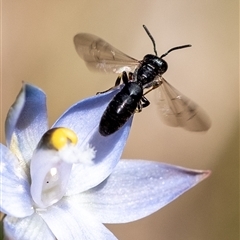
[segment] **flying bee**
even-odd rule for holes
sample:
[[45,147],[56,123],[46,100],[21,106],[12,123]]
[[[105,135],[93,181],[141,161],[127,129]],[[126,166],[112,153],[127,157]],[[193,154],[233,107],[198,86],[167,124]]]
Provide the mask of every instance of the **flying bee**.
[[107,136],[115,132],[122,127],[135,112],[139,112],[150,104],[145,95],[157,87],[160,91],[159,108],[161,117],[166,124],[174,127],[178,126],[190,131],[206,131],[210,128],[211,124],[209,117],[198,105],[178,91],[165,80],[162,76],[168,69],[168,64],[163,58],[172,51],[184,48],[191,47],[191,45],[183,45],[172,48],[164,54],[158,57],[155,41],[147,28],[143,25],[146,32],[152,41],[155,55],[149,54],[145,55],[142,61],[137,60],[125,54],[109,44],[104,40],[94,35],[86,33],[77,34],[74,38],[74,42],[77,53],[83,59],[90,70],[96,70],[104,72],[122,74],[116,79],[115,86],[107,90],[108,91],[119,85],[123,80],[124,86],[110,102],[103,114],[100,121],[99,128],[100,135]]

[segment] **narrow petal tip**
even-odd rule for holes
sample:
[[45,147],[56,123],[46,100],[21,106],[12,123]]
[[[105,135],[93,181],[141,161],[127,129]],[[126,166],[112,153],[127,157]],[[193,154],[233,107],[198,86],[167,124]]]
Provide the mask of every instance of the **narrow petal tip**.
[[200,170],[199,179],[198,177],[199,182],[209,177],[211,174],[212,173],[211,170],[202,170],[201,172]]

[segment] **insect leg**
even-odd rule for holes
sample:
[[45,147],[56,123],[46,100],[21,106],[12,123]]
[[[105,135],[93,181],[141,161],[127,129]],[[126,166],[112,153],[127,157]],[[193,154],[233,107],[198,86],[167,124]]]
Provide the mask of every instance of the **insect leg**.
[[147,90],[144,94],[145,95],[152,91],[153,90],[157,88],[162,84],[162,80],[156,79],[158,80],[155,80],[152,84],[151,88]]
[[142,96],[141,101],[142,101],[141,106],[142,104],[142,108],[144,108],[150,105],[150,103],[148,99],[146,97]]
[[115,82],[115,85],[112,87],[104,91],[98,92],[97,91],[96,95],[105,93],[115,88],[119,85],[120,85],[122,77],[121,75],[119,76],[118,76]]
[[121,75],[123,83],[126,84],[129,82],[129,78],[126,72],[124,70],[122,73],[122,77]]
[[129,81],[133,80],[133,74],[134,73],[130,72],[128,74],[128,79]]
[[142,96],[141,101],[139,102],[135,111],[135,113],[138,113],[142,111],[142,108],[144,108],[148,106],[149,104],[150,106],[150,103],[148,99],[146,97]]
[[137,113],[141,112],[143,107],[141,101],[137,104],[137,107],[135,111],[135,113]]
[[97,91],[96,95],[105,93],[115,88],[120,85],[121,81],[122,80],[124,84],[128,83],[129,79],[126,72],[124,72],[126,71],[122,72],[122,74],[118,76],[115,82],[115,85],[112,87],[104,91],[98,92]]

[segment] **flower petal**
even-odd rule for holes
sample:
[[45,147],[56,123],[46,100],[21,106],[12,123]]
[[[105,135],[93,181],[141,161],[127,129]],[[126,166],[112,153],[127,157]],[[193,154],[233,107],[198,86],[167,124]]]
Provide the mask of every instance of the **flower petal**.
[[54,127],[67,127],[74,131],[78,136],[79,145],[88,143],[96,150],[96,154],[93,165],[74,164],[68,185],[67,195],[75,194],[95,186],[106,178],[112,172],[119,160],[126,142],[132,121],[132,118],[119,130],[115,133],[107,137],[101,136],[98,130],[99,122],[101,117],[109,102],[120,89],[114,90],[106,93],[97,95],[79,102],[68,110],[63,115],[54,125]]
[[32,85],[28,84],[24,84],[21,90],[14,103],[10,109],[7,116],[5,124],[6,138],[6,142],[8,147],[17,155],[19,159],[25,159],[27,162],[31,157],[31,155],[41,137],[48,127],[46,105],[46,97],[44,93],[38,88]]
[[28,178],[22,167],[20,165],[16,157],[10,152],[8,148],[1,144],[0,143],[1,164],[0,162],[1,169],[0,167],[1,180],[0,184],[1,184],[0,206],[0,210],[6,214],[16,217],[23,217],[31,215],[34,211],[32,205],[30,193],[30,187]]
[[111,175],[106,180],[96,187],[76,197],[74,204],[80,205],[85,209],[89,209],[102,223],[124,223],[140,219],[153,213],[172,201],[210,175],[210,171],[201,171],[188,169],[166,164],[156,162],[137,160],[121,160]]
[[112,98],[116,95],[120,88],[115,89],[102,94],[99,94],[89,98],[87,98],[77,103],[69,108],[56,122],[52,127],[64,127],[68,128],[72,130],[77,134],[78,138],[78,142],[81,144],[87,140],[90,134],[91,135],[95,132],[98,127],[101,117],[104,111]]
[[48,225],[58,240],[67,240],[65,239],[72,240],[78,239],[85,240],[91,240],[102,239],[111,240],[116,239],[114,235],[102,224],[99,222],[97,222],[94,216],[89,214],[83,209],[80,210],[76,209],[65,200],[63,200],[56,204],[51,207],[46,211],[39,212],[39,214],[44,220]]
[[50,240],[55,240],[56,238],[43,220],[38,214],[34,214],[29,217],[23,218],[16,218],[8,216],[7,215],[4,219],[4,227],[5,237],[7,237],[7,239],[22,240],[33,240],[31,239],[37,240],[41,240],[45,239]]
[[97,185],[109,176],[118,163],[127,140],[130,128],[131,122],[132,124],[132,119],[126,123],[119,131],[112,135],[108,137],[102,137],[97,131],[94,137],[89,141],[91,145],[95,147],[96,153],[95,159],[93,159],[94,164],[90,165],[78,164],[74,164],[72,170],[67,187],[66,195],[71,195],[79,193],[87,190]]

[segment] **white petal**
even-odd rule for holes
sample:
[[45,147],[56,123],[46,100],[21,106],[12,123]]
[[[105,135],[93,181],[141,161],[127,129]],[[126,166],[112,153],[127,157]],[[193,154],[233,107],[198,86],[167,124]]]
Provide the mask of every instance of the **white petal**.
[[85,142],[87,138],[95,132],[99,125],[100,119],[110,100],[116,95],[119,90],[119,87],[118,89],[101,94],[96,95],[78,102],[69,108],[57,121],[52,127],[65,127],[70,129],[76,133],[78,137],[78,140],[80,145]]
[[51,231],[41,217],[37,214],[34,214],[29,217],[23,218],[17,218],[6,216],[4,219],[4,231],[5,237],[8,239],[21,240],[55,240],[55,236],[53,235]]
[[62,200],[54,206],[48,208],[48,211],[43,211],[39,213],[55,235],[58,240],[112,240],[116,239],[114,235],[102,224],[95,219],[94,216],[87,213],[84,209],[78,210],[74,206],[69,204],[67,201]]
[[41,137],[48,127],[48,123],[46,105],[46,96],[42,90],[32,85],[28,84],[24,84],[21,91],[18,96],[15,102],[9,110],[5,125],[6,139],[7,144],[10,148],[21,160],[28,161],[31,157],[32,153]]
[[188,190],[207,177],[211,173],[208,171],[201,171],[188,169],[166,164],[156,162],[137,160],[129,160],[123,161],[121,160],[111,175],[102,183],[98,186],[90,190],[75,197],[73,204],[87,209],[104,223],[124,223],[140,219],[149,215],[158,210],[175,199]]
[[93,158],[94,165],[90,166],[79,164],[74,165],[69,181],[67,195],[76,194],[95,186],[105,179],[113,170],[118,162],[122,153],[124,147],[126,143],[132,122],[132,118],[117,132],[107,137],[101,136],[98,129],[100,119],[109,102],[117,93],[122,86],[119,86],[117,89],[85,99],[77,103],[68,109],[59,119],[54,125],[54,127],[67,127],[74,131],[78,137],[80,147],[83,145],[88,144],[96,150],[96,155],[94,160]]
[[110,175],[117,163],[118,163],[127,140],[130,128],[132,121],[132,117],[120,130],[106,138],[101,136],[97,131],[89,142],[90,145],[93,146],[96,151],[96,155],[92,162],[95,163],[91,165],[83,164],[74,164],[69,180],[67,188],[67,195],[71,195],[76,194],[89,189],[97,185]]
[[6,214],[17,217],[23,217],[31,215],[33,213],[32,202],[30,194],[30,188],[28,176],[25,173],[19,163],[18,160],[4,145],[0,144],[0,154],[1,158],[0,167],[1,180],[0,184],[1,184],[0,206],[0,210]]

